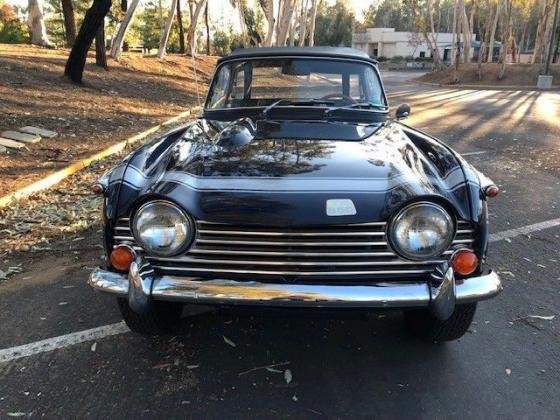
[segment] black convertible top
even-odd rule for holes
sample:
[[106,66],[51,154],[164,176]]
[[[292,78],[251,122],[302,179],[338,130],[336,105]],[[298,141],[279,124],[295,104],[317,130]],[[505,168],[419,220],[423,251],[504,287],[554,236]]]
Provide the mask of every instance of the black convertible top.
[[237,49],[228,55],[219,59],[217,63],[235,59],[285,56],[300,56],[346,58],[363,60],[377,65],[377,61],[371,58],[364,52],[357,49],[345,47],[329,47],[321,46],[319,47],[273,47],[251,48],[243,48]]

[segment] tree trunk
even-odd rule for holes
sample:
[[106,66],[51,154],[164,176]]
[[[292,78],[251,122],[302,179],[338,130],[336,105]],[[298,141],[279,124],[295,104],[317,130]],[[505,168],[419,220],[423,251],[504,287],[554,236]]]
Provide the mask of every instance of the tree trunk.
[[99,28],[103,23],[104,19],[108,12],[111,6],[111,0],[94,0],[90,9],[86,12],[85,16],[66,64],[65,73],[71,80],[77,83],[81,83],[88,51]]
[[118,31],[113,41],[111,48],[110,54],[114,59],[118,60],[121,56],[123,43],[127,30],[132,19],[139,2],[139,0],[132,0],[132,2],[128,8],[126,12],[125,16],[119,27]]
[[198,21],[202,8],[205,7],[207,0],[198,0],[198,3],[194,0],[191,2],[194,3],[194,7],[190,6],[189,9],[191,14],[188,32],[188,53],[194,57],[196,54],[196,48],[197,44],[196,35],[196,29]]
[[158,51],[157,56],[160,60],[163,58],[166,52],[166,47],[168,40],[176,9],[178,0],[172,0],[172,1],[164,30],[161,37]]
[[105,36],[104,21],[99,27],[96,33],[95,41],[96,49],[96,65],[103,68],[107,70],[106,46],[105,45]]
[[46,28],[44,20],[43,0],[28,0],[28,24],[31,35],[31,44],[47,47],[51,47],[55,46],[49,40],[46,32]]
[[464,37],[464,42],[463,59],[465,63],[470,62],[471,50],[472,34],[474,30],[474,14],[475,6],[474,1],[471,4],[471,9],[469,14],[469,18],[467,18],[465,7],[463,9],[463,13],[464,27],[463,25],[464,33],[463,31]]
[[301,9],[299,23],[298,46],[303,47],[305,44],[307,26],[308,4],[308,0],[301,0]]
[[494,43],[495,39],[495,35],[499,17],[500,9],[500,0],[498,0],[497,4],[496,5],[496,9],[492,25],[490,35],[490,39],[488,45],[488,55],[486,61],[491,63],[493,60]]
[[504,20],[504,27],[502,30],[502,50],[500,56],[500,69],[498,75],[498,80],[502,80],[504,78],[506,65],[507,51],[507,46],[509,42],[511,35],[513,23],[512,22],[512,5],[511,0],[504,0],[504,7],[503,14]]
[[308,38],[309,39],[308,44],[310,46],[314,46],[314,36],[316,23],[316,19],[319,0],[311,0],[312,4],[311,9],[311,13],[309,25]]
[[285,0],[281,5],[279,12],[279,18],[277,24],[277,35],[276,46],[285,46],[286,44],[291,22],[294,9],[294,0]]
[[[456,64],[455,63],[457,46],[458,41],[457,32],[458,34],[457,25],[457,16],[458,4],[459,0],[455,0],[453,13],[452,32],[452,43],[451,56],[450,60],[452,65]],[[455,77],[456,79],[456,74]]]
[[437,36],[435,30],[432,5],[431,0],[427,0],[427,12],[429,17],[431,34],[431,38],[424,31],[424,36],[427,42],[433,58],[434,70],[438,71],[442,69],[441,58],[439,54],[439,50],[437,46]]
[[73,6],[71,0],[61,0],[62,9],[63,13],[64,21],[65,33],[66,43],[67,47],[71,47],[74,43],[76,38],[76,26]]
[[210,55],[210,37],[209,20],[208,9],[209,5],[207,0],[205,7],[204,15],[206,31],[206,55]]
[[176,5],[177,21],[179,33],[179,52],[180,54],[184,54],[186,50],[185,47],[185,40],[181,9],[180,2],[182,1],[178,0]]
[[539,15],[537,27],[535,36],[534,49],[533,55],[531,59],[532,64],[540,62],[541,58],[541,53],[543,41],[546,25],[548,19],[547,12],[546,1],[543,0]]
[[[293,15],[293,11],[292,13],[292,17],[289,24],[289,32],[287,45],[292,46],[296,45],[295,44],[295,39],[297,19]],[[298,1],[302,1],[300,0],[295,0],[294,7],[294,9],[296,9],[298,5]],[[296,16],[297,18],[297,13]]]
[[521,54],[525,49],[525,44],[528,26],[528,22],[525,22],[522,32],[519,44],[518,45],[518,55],[517,53],[518,58],[517,62],[521,62]]
[[261,3],[265,8],[264,12],[267,20],[267,34],[264,43],[264,47],[269,47],[272,45],[272,41],[275,28],[275,24],[276,22],[274,16],[274,0],[265,0],[265,3]]
[[483,61],[486,56],[487,44],[488,39],[489,35],[490,25],[492,21],[492,15],[493,14],[489,13],[484,24],[483,30],[481,32],[482,36],[478,55],[477,60],[478,61],[477,66],[477,72],[478,80],[482,80],[483,77],[482,66]]

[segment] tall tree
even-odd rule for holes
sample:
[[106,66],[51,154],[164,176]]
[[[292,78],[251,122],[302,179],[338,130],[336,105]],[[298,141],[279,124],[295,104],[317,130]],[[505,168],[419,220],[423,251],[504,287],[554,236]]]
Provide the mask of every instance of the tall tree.
[[99,28],[103,22],[111,6],[111,0],[93,0],[92,6],[87,11],[66,64],[65,71],[65,75],[69,77],[73,82],[81,83],[88,51]]
[[62,9],[63,13],[64,21],[65,33],[66,44],[69,48],[74,44],[76,37],[76,27],[74,11],[72,0],[61,0]]
[[206,55],[210,55],[210,35],[209,18],[208,9],[209,5],[207,0],[205,7],[204,15],[206,32]]
[[495,36],[498,22],[500,13],[500,0],[496,1],[496,6],[494,14],[493,21],[490,33],[490,39],[488,45],[488,53],[486,61],[491,63],[493,60],[494,50]]
[[181,6],[181,0],[178,0],[177,3],[176,14],[177,12],[177,21],[179,33],[179,52],[180,54],[184,54],[186,50],[185,47],[185,38],[183,24]]
[[295,0],[283,0],[279,6],[277,22],[276,27],[276,46],[284,46],[286,45],[295,6]]
[[172,0],[170,5],[169,12],[164,30],[161,37],[157,55],[158,59],[162,59],[166,52],[166,48],[173,21],[178,0]]
[[99,27],[97,31],[95,39],[96,49],[96,65],[102,68],[107,69],[106,47],[105,44],[105,34],[104,21]]
[[207,0],[189,0],[189,4],[190,20],[188,31],[188,53],[193,56],[196,56],[197,44],[196,34],[196,30],[201,11],[205,7]]
[[274,15],[274,0],[259,0],[259,4],[265,15],[267,22],[267,32],[265,37],[263,46],[267,47],[271,47],[275,29],[275,25],[276,21]]
[[43,0],[28,0],[28,25],[31,35],[31,44],[47,47],[52,47],[53,45],[50,41],[47,35],[45,23],[45,19],[43,7]]
[[500,67],[497,78],[499,80],[503,79],[505,75],[507,50],[511,35],[513,22],[512,21],[512,0],[503,0],[503,12],[502,39],[502,47],[500,57],[499,59],[500,63]]
[[305,45],[306,33],[308,26],[308,8],[309,0],[301,0],[301,6],[299,22],[298,45],[301,47]]
[[311,0],[311,6],[310,17],[308,35],[309,38],[308,43],[309,46],[314,46],[315,31],[317,14],[319,2],[319,0]]
[[124,18],[120,25],[112,44],[110,54],[114,59],[118,60],[122,52],[122,48],[125,36],[133,17],[139,3],[139,0],[132,0],[131,4],[128,7]]

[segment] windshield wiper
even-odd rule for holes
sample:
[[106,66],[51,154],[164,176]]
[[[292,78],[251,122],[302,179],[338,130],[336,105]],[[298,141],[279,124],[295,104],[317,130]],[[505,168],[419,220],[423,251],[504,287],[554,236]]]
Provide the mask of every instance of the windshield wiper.
[[361,109],[371,109],[384,111],[388,111],[388,106],[376,104],[374,104],[367,102],[362,102],[358,103],[353,103],[353,104],[329,108],[324,111],[323,116],[325,118],[329,116],[334,112],[339,110],[354,109],[358,108]]
[[328,105],[332,105],[336,102],[332,100],[326,100],[310,98],[311,99],[297,99],[293,100],[289,99],[281,99],[276,101],[264,108],[261,114],[264,119],[266,119],[270,110],[276,107],[286,105],[304,106],[307,105],[322,105],[320,104]]

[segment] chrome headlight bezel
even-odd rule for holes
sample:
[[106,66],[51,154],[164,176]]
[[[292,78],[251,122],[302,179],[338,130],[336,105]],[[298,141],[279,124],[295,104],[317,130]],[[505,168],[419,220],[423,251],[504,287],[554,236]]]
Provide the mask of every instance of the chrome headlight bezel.
[[[442,206],[433,202],[427,201],[418,201],[405,206],[397,212],[391,220],[388,227],[387,235],[390,245],[394,252],[398,254],[402,258],[413,261],[427,261],[441,256],[451,245],[455,236],[457,223],[454,217]],[[418,254],[405,249],[401,246],[398,237],[396,239],[397,225],[407,218],[407,214],[410,218],[410,212],[422,208],[428,207],[439,211],[443,221],[450,227],[446,236],[442,237],[439,245],[434,251],[428,254]]]
[[[183,253],[191,244],[195,235],[195,225],[191,216],[179,206],[170,201],[162,200],[153,200],[145,203],[138,208],[131,219],[131,227],[133,235],[136,241],[148,255],[152,255],[162,257],[168,257],[177,255]],[[138,228],[139,217],[144,212],[148,210],[152,207],[156,207],[160,206],[169,210],[175,211],[185,229],[186,234],[184,240],[179,244],[169,250],[155,249],[143,240]]]

